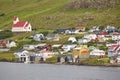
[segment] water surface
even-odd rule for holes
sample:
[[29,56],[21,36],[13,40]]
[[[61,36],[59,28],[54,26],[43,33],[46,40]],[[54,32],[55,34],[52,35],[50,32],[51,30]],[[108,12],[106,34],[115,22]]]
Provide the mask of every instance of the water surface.
[[88,66],[84,66],[68,65],[62,65],[46,64],[31,64],[15,63],[6,63],[0,62],[0,80],[120,80],[120,67],[104,67]]

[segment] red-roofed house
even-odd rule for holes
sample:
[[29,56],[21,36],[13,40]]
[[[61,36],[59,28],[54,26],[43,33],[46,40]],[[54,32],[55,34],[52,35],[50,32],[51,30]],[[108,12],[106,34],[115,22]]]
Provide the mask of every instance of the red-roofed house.
[[12,32],[28,32],[32,31],[32,28],[29,22],[25,21],[19,21],[19,18],[18,17],[14,17],[12,29]]
[[108,55],[109,57],[114,56],[118,54],[120,50],[120,45],[113,45],[109,47],[108,50]]

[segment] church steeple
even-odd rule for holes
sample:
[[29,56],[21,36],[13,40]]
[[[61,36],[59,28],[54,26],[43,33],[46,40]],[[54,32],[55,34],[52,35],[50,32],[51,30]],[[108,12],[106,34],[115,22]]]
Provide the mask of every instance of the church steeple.
[[13,24],[17,24],[15,23],[19,22],[19,18],[16,16],[15,15],[13,22]]

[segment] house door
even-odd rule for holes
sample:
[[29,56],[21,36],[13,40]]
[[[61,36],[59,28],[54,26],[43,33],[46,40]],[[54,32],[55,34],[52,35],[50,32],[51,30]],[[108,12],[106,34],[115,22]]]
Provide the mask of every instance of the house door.
[[26,60],[26,58],[25,57],[21,57],[20,61],[23,62],[27,61]]

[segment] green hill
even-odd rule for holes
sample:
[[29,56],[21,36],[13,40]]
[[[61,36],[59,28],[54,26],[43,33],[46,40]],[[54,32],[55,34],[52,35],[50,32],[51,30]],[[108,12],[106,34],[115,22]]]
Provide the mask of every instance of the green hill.
[[[86,27],[90,27],[94,25],[98,25],[102,26],[111,25],[118,27],[120,27],[120,7],[119,3],[115,5],[106,7],[96,8],[92,7],[84,8],[78,8],[66,9],[66,6],[70,4],[71,4],[70,0],[0,0],[0,29],[5,29],[10,30],[12,26],[12,21],[14,16],[18,16],[20,19],[21,20],[26,21],[26,20],[30,22],[33,27],[33,28],[42,29],[54,29],[60,27],[75,27],[78,25],[85,25]],[[96,1],[94,0],[88,0],[91,1]],[[84,1],[86,0],[81,0]],[[75,0],[71,0],[73,1]]]

